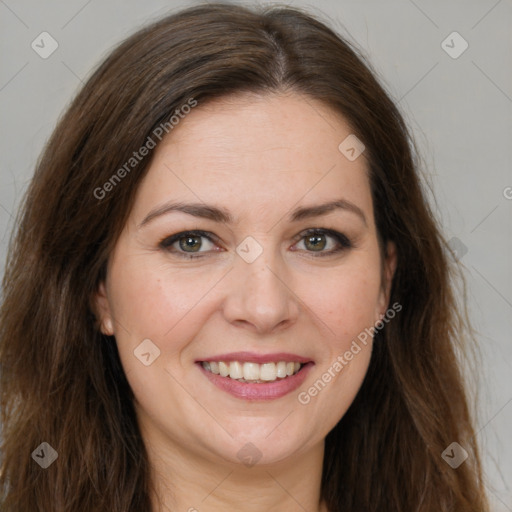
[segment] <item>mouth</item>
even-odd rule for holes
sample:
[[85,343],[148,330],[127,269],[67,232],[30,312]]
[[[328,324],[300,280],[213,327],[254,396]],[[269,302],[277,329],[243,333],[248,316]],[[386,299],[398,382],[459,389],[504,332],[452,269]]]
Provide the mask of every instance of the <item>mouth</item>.
[[246,352],[226,355],[208,358],[196,362],[200,370],[215,386],[237,398],[248,400],[270,400],[279,398],[291,392],[300,386],[315,363],[298,355],[286,354],[260,355]]

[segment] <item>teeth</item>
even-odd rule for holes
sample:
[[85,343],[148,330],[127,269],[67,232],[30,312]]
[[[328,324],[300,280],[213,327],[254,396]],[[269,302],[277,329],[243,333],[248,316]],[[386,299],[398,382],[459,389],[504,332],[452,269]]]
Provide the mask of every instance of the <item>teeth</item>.
[[[243,378],[246,380],[260,380],[260,368],[259,370],[260,365],[256,363],[247,363],[247,362],[243,364]],[[230,378],[241,378],[242,376],[239,377],[230,373]]]
[[299,371],[302,365],[297,362],[289,362],[281,361],[277,363],[272,362],[261,364],[249,362],[242,363],[237,361],[227,362],[208,362],[206,361],[201,364],[206,370],[223,377],[227,377],[244,382],[261,383],[275,381],[278,379],[282,379],[295,374]]
[[[219,373],[222,377],[226,377],[229,376],[230,368],[227,364],[223,362],[219,362]],[[203,365],[204,367],[204,362]]]
[[260,380],[267,381],[272,381],[276,380],[277,376],[277,371],[275,363],[268,363],[261,365],[260,372]]
[[232,379],[248,378],[246,377],[245,376],[245,365],[248,363],[245,363],[242,368],[242,364],[236,361],[230,363],[229,367],[230,369],[229,374]]
[[283,378],[287,376],[287,373],[286,368],[287,364],[286,363],[282,361],[283,362],[278,362],[276,367],[277,377],[279,378]]

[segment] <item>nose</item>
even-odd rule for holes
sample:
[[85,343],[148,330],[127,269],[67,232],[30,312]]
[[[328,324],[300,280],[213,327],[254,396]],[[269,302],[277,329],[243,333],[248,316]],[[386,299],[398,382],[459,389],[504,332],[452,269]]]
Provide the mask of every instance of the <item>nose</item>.
[[291,288],[289,274],[282,259],[277,255],[273,255],[271,250],[265,250],[253,263],[248,263],[236,255],[235,267],[230,274],[223,310],[224,317],[231,324],[249,329],[259,334],[271,333],[293,325],[297,320],[300,308],[300,301]]

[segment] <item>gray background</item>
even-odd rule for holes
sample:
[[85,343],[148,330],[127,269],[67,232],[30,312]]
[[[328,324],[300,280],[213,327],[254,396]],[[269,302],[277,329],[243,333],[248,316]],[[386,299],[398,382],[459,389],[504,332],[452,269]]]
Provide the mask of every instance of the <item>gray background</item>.
[[[361,47],[393,98],[397,101],[417,140],[425,165],[425,178],[431,183],[434,193],[431,199],[455,251],[465,269],[469,287],[471,316],[481,342],[481,356],[478,361],[480,399],[477,435],[484,457],[487,486],[495,512],[512,511],[512,346],[511,341],[512,319],[512,158],[512,4],[511,0],[434,1],[408,0],[318,1],[313,5],[297,0],[288,5],[304,6],[328,20],[333,27]],[[78,0],[66,1],[0,0],[0,37],[2,52],[0,79],[1,134],[0,139],[0,266],[4,262],[15,213],[41,150],[61,113],[93,68],[115,44],[145,23],[193,2],[164,1]],[[43,31],[49,32],[59,45],[52,55],[43,60],[30,46]],[[470,46],[457,58],[451,58],[440,45],[453,31],[457,31]],[[455,51],[461,48],[461,41],[447,42]]]

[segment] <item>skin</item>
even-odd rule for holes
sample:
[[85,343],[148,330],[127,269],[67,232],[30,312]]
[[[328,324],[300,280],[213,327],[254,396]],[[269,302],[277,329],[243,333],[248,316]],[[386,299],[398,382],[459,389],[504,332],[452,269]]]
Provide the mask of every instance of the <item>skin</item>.
[[[364,329],[374,325],[387,310],[391,282],[396,263],[395,247],[389,242],[384,262],[379,250],[365,154],[350,162],[337,147],[352,131],[344,119],[318,101],[292,93],[259,96],[247,93],[196,106],[154,151],[152,163],[137,192],[132,211],[110,259],[106,280],[99,288],[96,301],[104,333],[115,335],[123,367],[133,390],[138,421],[152,467],[154,510],[175,510],[207,512],[233,510],[282,512],[302,510],[327,512],[319,496],[325,437],[349,408],[366,374],[371,353],[372,340],[305,406],[298,401],[298,395],[321,377]],[[251,402],[236,398],[214,386],[194,363],[209,356],[238,351],[262,353],[290,352],[312,359],[315,364],[301,388],[277,400]],[[154,209],[169,201],[208,203],[228,210],[236,221],[232,225],[175,211],[156,217],[141,227],[143,220]],[[322,257],[301,233],[308,228],[330,228],[346,235],[354,246]],[[177,242],[170,251],[162,248],[159,242],[172,234],[197,228],[217,235],[218,241],[202,239],[201,258],[189,259]],[[326,214],[293,222],[287,217],[294,208],[319,204],[342,198],[361,208],[367,223],[350,210],[337,209]],[[248,235],[254,238],[264,251],[253,263],[246,263],[235,250]],[[143,339],[149,339],[160,349],[160,356],[146,367],[133,353]],[[245,444],[253,443],[262,458],[249,468],[236,455]],[[327,253],[339,243],[327,235],[319,252]]]

